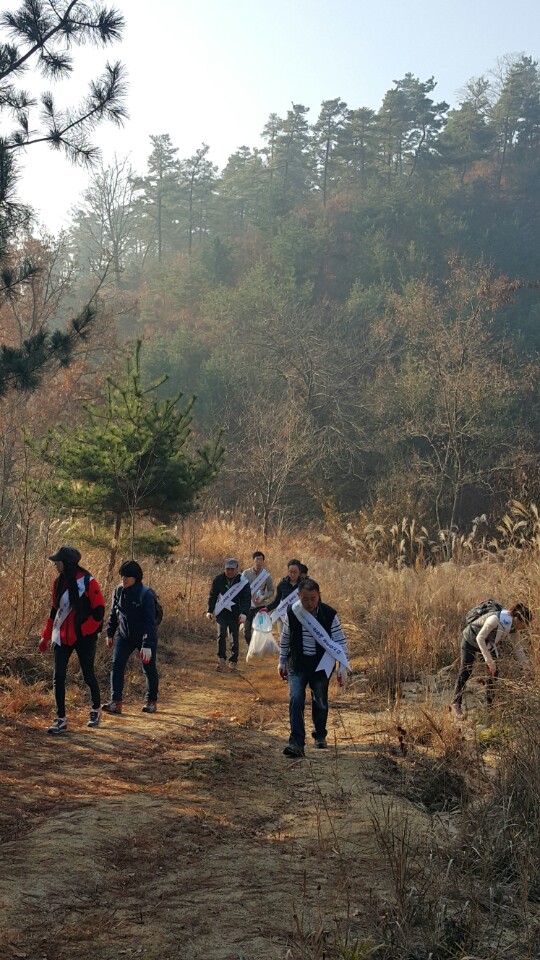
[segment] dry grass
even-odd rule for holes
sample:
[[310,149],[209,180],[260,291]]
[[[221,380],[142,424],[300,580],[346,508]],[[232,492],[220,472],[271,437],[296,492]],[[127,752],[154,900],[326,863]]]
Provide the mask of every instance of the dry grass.
[[[373,808],[372,827],[380,859],[392,881],[384,896],[375,893],[364,918],[367,930],[333,928],[326,916],[303,915],[300,899],[294,913],[295,936],[290,941],[290,960],[358,960],[371,956],[386,960],[457,960],[469,955],[482,960],[530,960],[540,954],[536,901],[540,899],[540,698],[506,661],[492,717],[478,710],[473,716],[484,723],[483,729],[454,724],[433,679],[458,656],[462,612],[484,597],[495,596],[508,605],[519,598],[540,611],[540,562],[515,550],[462,565],[452,562],[414,569],[350,558],[336,542],[314,528],[295,533],[279,531],[266,548],[266,565],[278,582],[292,556],[303,560],[321,586],[323,598],[335,606],[349,631],[352,666],[366,665],[371,703],[389,703],[386,734],[379,738],[372,776],[398,805]],[[209,585],[227,555],[237,555],[242,568],[249,565],[252,551],[263,546],[258,531],[238,514],[188,517],[179,531],[179,545],[168,560],[142,560],[146,581],[157,589],[166,612],[161,632],[162,659],[175,661],[178,644],[209,640],[204,614]],[[36,653],[36,638],[47,616],[52,569],[44,559],[61,541],[70,541],[69,531],[59,530],[37,537],[28,565],[33,585],[22,616],[22,581],[15,577],[11,596],[3,589],[0,604],[1,713],[12,718],[44,709],[50,699],[50,660]],[[240,704],[229,721],[246,734],[264,730],[273,719],[271,700],[262,709]],[[326,795],[319,795],[319,859],[343,855],[331,832]],[[90,549],[82,559],[110,596],[113,584],[106,583],[107,555]],[[533,675],[540,676],[536,621],[528,643]],[[351,795],[351,786],[342,784],[337,763],[331,785],[333,800]],[[344,709],[360,710],[360,687],[353,683],[343,702]],[[100,677],[106,683],[110,658],[103,645],[97,660]],[[15,550],[4,562],[3,583],[9,569],[20,570],[22,559]],[[68,685],[68,698],[81,703],[80,684]],[[139,670],[129,672],[127,682],[138,690]],[[407,699],[406,683],[417,686],[416,700]],[[345,878],[355,867],[344,858],[341,871]],[[212,781],[216,771],[204,768],[203,775]]]

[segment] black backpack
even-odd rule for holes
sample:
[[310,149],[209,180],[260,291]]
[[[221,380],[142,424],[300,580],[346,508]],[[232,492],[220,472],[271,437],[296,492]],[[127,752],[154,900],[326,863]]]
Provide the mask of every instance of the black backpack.
[[145,592],[149,591],[154,598],[155,604],[155,618],[156,626],[160,625],[163,619],[163,613],[164,613],[162,605],[156,592],[150,587],[146,585],[143,585],[143,591],[141,597],[143,596]]
[[488,599],[467,611],[465,615],[465,626],[472,626],[477,620],[490,614],[499,614],[503,609],[503,605],[492,599]]
[[[155,617],[156,627],[160,625],[163,619],[164,611],[158,595],[151,587],[143,584],[141,594],[141,599],[148,590],[154,598],[155,606]],[[113,605],[118,606],[119,597],[122,586],[115,587]]]

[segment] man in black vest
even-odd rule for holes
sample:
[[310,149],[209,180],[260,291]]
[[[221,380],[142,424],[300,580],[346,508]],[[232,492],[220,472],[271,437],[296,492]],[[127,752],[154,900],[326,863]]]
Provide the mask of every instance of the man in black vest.
[[289,714],[291,731],[288,744],[283,751],[286,756],[295,758],[304,756],[305,738],[304,712],[307,686],[309,685],[312,701],[313,737],[317,748],[323,749],[327,747],[328,690],[330,677],[337,661],[338,665],[337,679],[340,686],[344,685],[348,667],[346,641],[335,609],[321,601],[319,584],[308,576],[303,582],[299,590],[299,600],[288,609],[280,640],[280,656],[278,670],[281,677],[289,682]]

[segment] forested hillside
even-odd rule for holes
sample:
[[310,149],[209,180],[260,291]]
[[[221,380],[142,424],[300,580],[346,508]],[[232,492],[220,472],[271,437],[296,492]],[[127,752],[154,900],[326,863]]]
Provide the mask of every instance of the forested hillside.
[[[193,410],[195,434],[213,442],[221,431],[226,455],[214,493],[222,507],[252,508],[266,531],[273,522],[345,512],[375,522],[408,516],[440,529],[468,529],[476,517],[498,518],[511,498],[529,503],[538,496],[539,372],[540,76],[537,63],[526,55],[502,58],[489,75],[465,82],[456,105],[436,101],[436,78],[421,80],[410,73],[392,84],[378,110],[329,98],[315,117],[300,103],[262,123],[262,147],[240,146],[219,172],[206,144],[183,160],[167,132],[152,136],[146,171],[135,171],[126,157],[95,170],[62,242],[33,240],[61,291],[55,313],[62,317],[80,299],[95,297],[106,333],[93,334],[82,396],[99,398],[102,378],[118,371],[129,340],[142,339],[141,369],[150,384],[167,373],[169,379],[157,389],[162,396],[198,396]],[[82,417],[82,409],[62,380],[53,387],[56,398],[66,388],[71,400],[55,410],[55,419]],[[2,339],[20,335],[10,307],[2,313]],[[44,430],[44,392],[37,433]]]

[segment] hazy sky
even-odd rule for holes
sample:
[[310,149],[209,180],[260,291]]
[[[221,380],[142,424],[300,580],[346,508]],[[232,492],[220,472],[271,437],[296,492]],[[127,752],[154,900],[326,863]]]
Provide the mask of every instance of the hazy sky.
[[[115,0],[127,20],[125,40],[104,54],[93,51],[76,54],[79,69],[69,84],[60,84],[58,97],[76,99],[84,92],[85,83],[106,59],[121,59],[129,69],[129,120],[122,132],[110,127],[99,128],[94,139],[102,148],[104,159],[130,154],[133,167],[144,173],[150,134],[169,133],[182,158],[190,155],[204,142],[209,143],[211,159],[221,168],[240,145],[260,146],[260,133],[271,112],[284,116],[292,101],[310,107],[309,119],[315,120],[322,100],[340,97],[351,107],[367,106],[377,110],[386,91],[409,71],[422,80],[434,76],[437,84],[433,97],[457,106],[459,89],[469,78],[489,72],[504,54],[526,53],[537,59],[540,54],[540,6],[537,0],[407,0],[237,0]],[[40,210],[43,220],[52,229],[57,229],[84,186],[86,175],[73,169],[57,155],[40,148],[30,148],[20,189],[22,198]],[[1,8],[16,7],[19,3],[3,0]]]

